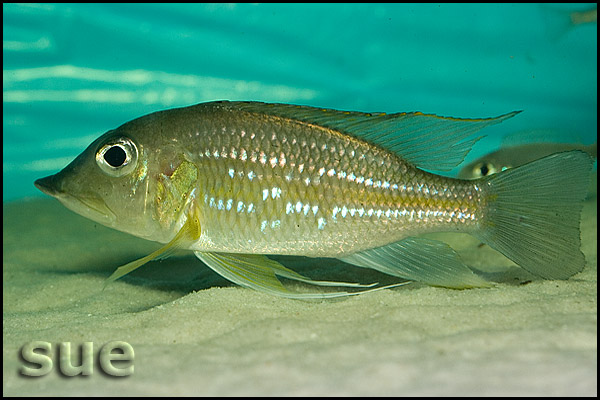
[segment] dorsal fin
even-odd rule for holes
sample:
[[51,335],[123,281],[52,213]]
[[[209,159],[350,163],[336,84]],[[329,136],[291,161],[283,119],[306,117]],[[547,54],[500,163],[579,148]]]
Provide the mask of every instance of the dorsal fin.
[[274,104],[255,102],[221,102],[223,108],[276,116],[314,124],[342,132],[384,148],[395,153],[405,160],[423,169],[442,171],[450,170],[462,162],[475,142],[481,138],[472,136],[478,131],[488,126],[494,125],[514,116],[521,111],[516,111],[493,118],[473,119],[464,119],[438,116],[419,112],[399,113],[394,114],[353,112],[285,104]]

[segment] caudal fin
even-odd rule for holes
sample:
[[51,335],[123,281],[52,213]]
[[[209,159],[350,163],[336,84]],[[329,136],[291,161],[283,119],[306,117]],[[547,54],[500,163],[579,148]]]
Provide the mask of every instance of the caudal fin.
[[476,235],[484,242],[533,274],[548,279],[565,279],[581,271],[585,262],[584,256],[580,249],[580,217],[582,205],[589,183],[592,160],[588,154],[580,151],[571,151],[555,154],[516,168],[483,179],[487,200],[486,215]]

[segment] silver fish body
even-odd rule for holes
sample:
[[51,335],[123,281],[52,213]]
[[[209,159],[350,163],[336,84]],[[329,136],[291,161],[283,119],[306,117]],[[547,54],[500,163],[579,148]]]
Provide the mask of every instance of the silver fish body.
[[430,231],[471,229],[481,217],[479,202],[479,189],[476,183],[455,181],[422,171],[387,150],[327,128],[279,118],[267,120],[256,114],[243,115],[219,112],[210,119],[217,123],[201,128],[209,134],[188,137],[195,143],[185,157],[201,171],[211,171],[200,175],[195,193],[200,207],[202,235],[192,249],[206,251],[334,257],[388,244],[409,236]]
[[[526,268],[544,276],[539,255],[524,255],[509,249],[523,235],[533,234],[510,226],[497,234],[493,232],[512,211],[512,198],[529,187],[533,168],[514,169],[521,173],[471,181],[452,179],[424,171],[449,169],[461,161],[477,138],[474,132],[513,116],[515,112],[497,118],[466,120],[414,113],[376,114],[337,111],[297,106],[243,102],[215,102],[150,114],[127,123],[95,140],[75,161],[58,174],[35,182],[37,186],[75,211],[104,224],[144,238],[169,244],[162,250],[181,247],[192,250],[209,266],[236,283],[284,296],[297,297],[272,279],[276,275],[318,284],[260,255],[281,254],[339,258],[352,264],[435,285],[454,287],[483,286],[482,281],[461,264],[455,252],[438,242],[416,237],[421,233],[439,231],[457,231],[473,233]],[[592,167],[589,159],[578,152],[570,152],[556,160],[545,161],[542,167],[559,168],[558,162],[570,164],[569,172],[558,184]],[[570,183],[572,195],[567,199],[549,202],[541,208],[555,207],[561,215],[569,213],[578,226],[577,203],[586,195],[578,182]],[[566,277],[583,268],[578,237],[569,230],[569,243],[558,250],[578,259],[562,273],[551,269],[546,277]],[[504,200],[505,181],[519,188]],[[516,203],[515,208],[527,220],[529,211]],[[503,238],[512,231],[514,238]],[[397,270],[389,263],[399,263]],[[125,269],[137,268],[139,263]]]

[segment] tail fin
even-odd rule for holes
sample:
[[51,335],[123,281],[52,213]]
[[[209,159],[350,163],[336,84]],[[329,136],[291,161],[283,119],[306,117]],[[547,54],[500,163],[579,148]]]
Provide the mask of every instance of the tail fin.
[[484,178],[487,202],[486,215],[476,235],[481,240],[533,274],[548,279],[565,279],[581,271],[585,262],[584,256],[580,249],[580,232],[579,228],[582,205],[589,183],[592,160],[588,154],[580,151],[570,151],[555,154],[516,168]]

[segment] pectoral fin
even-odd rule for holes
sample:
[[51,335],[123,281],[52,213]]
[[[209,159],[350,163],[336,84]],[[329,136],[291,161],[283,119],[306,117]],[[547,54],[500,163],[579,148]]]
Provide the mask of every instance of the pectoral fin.
[[493,285],[474,274],[460,259],[457,253],[445,243],[439,241],[423,238],[409,237],[393,244],[371,249],[340,258],[340,260],[357,266],[374,269],[384,273],[424,283],[430,285],[460,289],[478,287],[489,287]]
[[116,269],[111,276],[106,279],[104,286],[106,287],[107,284],[118,279],[140,267],[151,260],[159,258],[165,258],[169,256],[175,251],[179,249],[186,249],[200,237],[201,228],[199,220],[196,214],[192,212],[185,223],[173,239],[164,246],[148,255],[124,265]]
[[[372,288],[377,284],[365,285],[353,283],[322,281],[316,281],[292,271],[276,261],[263,255],[245,254],[217,253],[195,251],[196,256],[217,273],[236,284],[263,292],[282,297],[301,299],[329,298],[349,296],[376,290],[384,289],[384,287]],[[308,293],[291,291],[280,282],[277,276],[320,286],[336,286],[368,289],[355,292],[326,292],[322,293],[316,292]],[[394,287],[399,285],[385,286]]]

